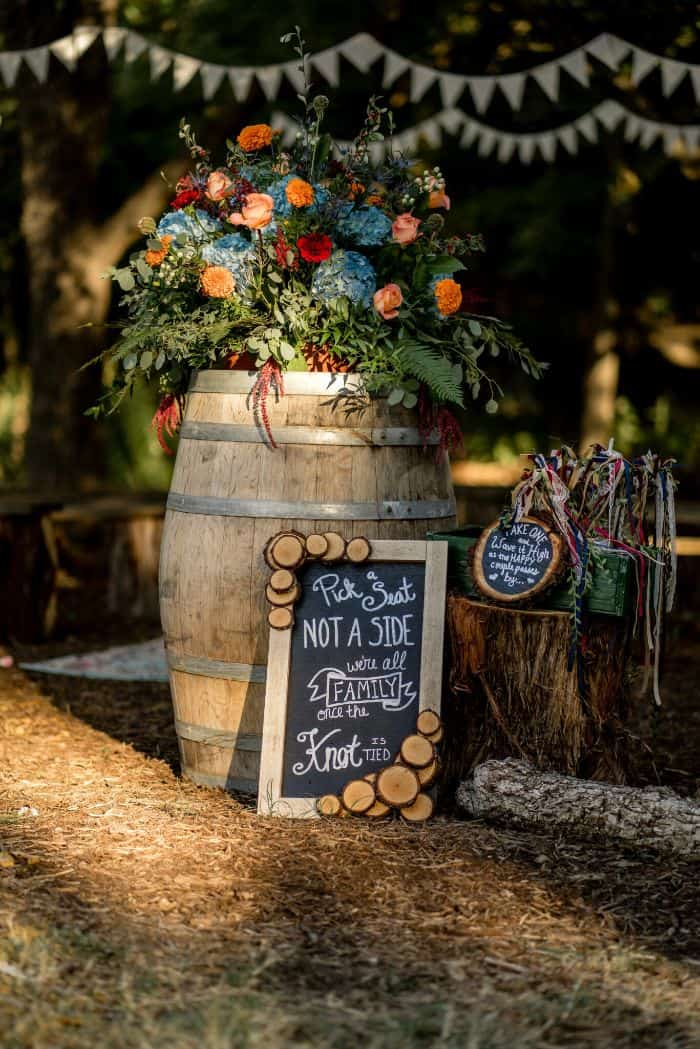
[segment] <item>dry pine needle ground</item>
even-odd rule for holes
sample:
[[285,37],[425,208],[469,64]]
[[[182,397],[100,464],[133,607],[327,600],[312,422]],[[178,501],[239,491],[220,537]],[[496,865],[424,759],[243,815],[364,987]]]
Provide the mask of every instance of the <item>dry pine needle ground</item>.
[[151,1049],[217,1049],[264,1046],[355,1047],[452,1046],[470,1049],[596,1046],[681,1049],[700,1043],[700,945],[697,938],[697,869],[683,863],[442,819],[420,828],[352,820],[315,822],[260,821],[249,802],[179,780],[167,688],[61,679],[33,682],[16,669],[0,675],[0,1042],[4,1049]]

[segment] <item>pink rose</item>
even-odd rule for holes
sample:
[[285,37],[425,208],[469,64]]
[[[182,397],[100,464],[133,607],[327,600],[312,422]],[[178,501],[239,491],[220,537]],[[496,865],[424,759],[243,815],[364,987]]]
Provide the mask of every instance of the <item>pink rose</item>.
[[232,185],[232,181],[223,171],[214,171],[208,176],[206,187],[206,196],[212,201],[221,201],[228,193]]
[[245,203],[240,212],[233,213],[228,217],[228,221],[235,225],[244,225],[248,228],[258,230],[263,228],[271,223],[274,204],[273,198],[267,194],[257,193],[249,193],[246,197]]
[[389,283],[375,293],[373,297],[374,306],[383,319],[390,320],[398,316],[398,309],[403,301],[402,291],[396,283]]
[[396,217],[392,225],[393,240],[401,245],[406,245],[412,243],[417,239],[420,220],[416,218],[409,213],[405,213]]
[[450,210],[450,197],[442,190],[434,190],[429,193],[428,206],[431,209],[443,208],[446,210]]

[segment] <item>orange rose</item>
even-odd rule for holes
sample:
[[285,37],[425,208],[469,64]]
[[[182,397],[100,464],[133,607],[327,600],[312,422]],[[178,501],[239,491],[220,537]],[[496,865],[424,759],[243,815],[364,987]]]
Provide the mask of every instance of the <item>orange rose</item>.
[[252,230],[262,229],[271,223],[274,204],[273,198],[267,194],[259,193],[248,193],[243,206],[241,212],[232,213],[227,220],[235,225],[243,225]]
[[429,193],[428,206],[431,209],[443,208],[446,210],[450,210],[450,197],[442,190],[434,190]]
[[405,213],[396,217],[392,225],[392,232],[394,241],[402,246],[412,243],[417,239],[420,220],[416,218],[409,213]]
[[462,302],[462,291],[460,286],[454,279],[446,278],[437,282],[434,289],[438,309],[441,315],[446,316],[455,313],[459,308]]
[[402,291],[396,283],[389,283],[374,294],[373,299],[374,307],[385,320],[393,319],[398,316],[398,307],[400,307],[403,301]]
[[227,268],[220,266],[214,266],[210,265],[205,268],[202,273],[200,279],[201,287],[204,294],[209,297],[222,299],[230,297],[233,293],[235,289],[235,280],[232,273]]
[[208,178],[206,188],[206,196],[212,201],[221,201],[228,193],[232,185],[232,180],[223,171],[213,171]]
[[168,253],[170,244],[174,238],[170,235],[165,235],[160,239],[161,249],[149,249],[145,254],[145,261],[149,266],[154,267],[160,265]]
[[307,182],[300,178],[292,178],[285,188],[285,194],[289,203],[298,208],[309,206],[314,202],[315,196],[313,187]]
[[366,187],[361,182],[352,180],[350,184],[349,189],[349,196],[351,200],[354,200],[361,196],[365,191]]
[[245,152],[250,152],[260,150],[270,145],[272,140],[272,130],[270,126],[266,124],[256,124],[247,126],[243,128],[237,137],[237,142]]

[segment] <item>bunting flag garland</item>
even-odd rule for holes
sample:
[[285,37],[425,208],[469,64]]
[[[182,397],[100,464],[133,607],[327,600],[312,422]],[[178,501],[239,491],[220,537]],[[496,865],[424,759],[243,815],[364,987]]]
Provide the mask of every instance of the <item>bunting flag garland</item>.
[[[506,132],[473,119],[457,109],[446,109],[413,127],[397,133],[391,141],[371,143],[370,154],[378,162],[388,150],[410,154],[417,152],[422,141],[432,148],[440,147],[443,132],[454,136],[460,133],[460,145],[464,148],[476,146],[481,156],[486,156],[496,149],[498,159],[505,163],[517,154],[521,163],[530,164],[538,150],[544,161],[553,162],[559,145],[571,155],[577,153],[580,139],[590,143],[597,142],[599,123],[609,132],[620,127],[627,141],[639,140],[640,145],[648,148],[660,139],[666,152],[671,153],[681,144],[692,150],[700,144],[700,125],[673,125],[650,120],[636,115],[614,100],[606,100],[570,123],[540,132],[526,133]],[[298,124],[286,114],[274,112],[271,119],[273,127],[281,131],[283,144],[291,144],[298,131]],[[336,149],[341,154],[349,150],[352,144],[345,140],[336,140]]]
[[[677,125],[655,121],[633,114],[612,100],[605,101],[574,121],[542,132],[526,133],[507,132],[470,117],[455,108],[466,91],[479,117],[486,113],[498,90],[514,112],[523,109],[526,90],[531,81],[553,104],[559,100],[563,74],[583,87],[588,87],[591,58],[616,73],[629,60],[631,80],[636,86],[658,69],[663,96],[671,97],[684,81],[690,84],[700,104],[700,66],[657,55],[609,33],[603,33],[572,51],[520,72],[488,75],[471,75],[444,71],[408,59],[366,33],[359,33],[310,57],[311,68],[333,88],[340,82],[340,57],[365,74],[379,61],[383,61],[382,87],[388,89],[407,72],[410,102],[418,102],[437,84],[444,109],[422,123],[395,136],[394,142],[403,152],[411,152],[421,139],[439,146],[443,130],[453,134],[461,127],[461,146],[475,145],[480,155],[494,154],[503,163],[517,156],[521,163],[530,164],[538,152],[545,161],[554,161],[559,145],[569,153],[576,153],[579,140],[597,141],[597,121],[609,130],[622,123],[624,137],[648,149],[660,138],[667,153],[680,141],[692,149],[700,144],[700,125]],[[23,64],[41,84],[47,81],[52,55],[73,73],[81,57],[100,37],[110,63],[122,58],[128,64],[147,56],[152,81],[171,75],[173,91],[180,92],[199,77],[203,97],[210,100],[227,80],[238,102],[244,102],[255,79],[269,102],[276,99],[285,80],[298,92],[304,83],[296,60],[255,66],[238,66],[212,63],[154,44],[130,28],[77,26],[73,33],[39,47],[14,51],[0,51],[0,76],[6,87],[13,88]],[[290,133],[290,118],[276,117],[285,134]],[[383,145],[374,143],[376,156],[382,156]]]

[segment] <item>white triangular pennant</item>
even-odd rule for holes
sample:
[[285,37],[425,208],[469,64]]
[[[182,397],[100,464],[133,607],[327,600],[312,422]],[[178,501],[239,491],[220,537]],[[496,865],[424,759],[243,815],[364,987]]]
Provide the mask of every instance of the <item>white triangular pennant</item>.
[[534,156],[536,145],[536,136],[524,135],[519,137],[519,155],[520,161],[524,164],[530,164]]
[[303,92],[305,83],[304,72],[300,70],[298,60],[293,60],[284,64],[283,68],[284,74],[298,93]]
[[665,97],[669,97],[677,88],[688,70],[688,66],[684,63],[668,59],[661,59],[661,71],[662,91]]
[[442,73],[439,77],[440,89],[443,106],[447,108],[453,107],[459,99],[463,92],[467,82],[467,78],[461,74],[449,73]]
[[571,155],[576,155],[578,148],[578,140],[575,129],[572,125],[567,125],[557,130],[557,136],[559,141]]
[[358,33],[338,46],[338,50],[359,70],[363,72],[368,72],[373,63],[384,54],[385,50],[369,33]]
[[482,126],[479,130],[478,143],[478,155],[485,158],[491,151],[497,139],[496,133],[491,130]]
[[316,70],[320,73],[330,86],[336,87],[339,83],[339,54],[337,48],[328,48],[314,55],[311,60]]
[[666,124],[662,128],[662,134],[665,152],[670,155],[674,152],[676,148],[683,145],[683,140],[679,128],[675,126]]
[[182,90],[192,79],[202,67],[201,61],[190,56],[182,54],[176,54],[173,63],[173,85],[175,91]]
[[615,72],[618,67],[618,62],[615,56],[615,49],[610,43],[611,38],[609,34],[604,33],[600,34],[584,46],[587,53],[591,54]]
[[558,60],[560,67],[564,69],[570,76],[584,86],[588,86],[589,82],[589,78],[588,65],[585,52],[582,48],[571,52]]
[[411,63],[401,55],[390,49],[386,49],[384,53],[384,70],[382,82],[383,88],[388,88],[394,83],[396,79],[410,67]]
[[125,47],[125,59],[127,63],[134,61],[144,53],[148,47],[148,42],[139,34],[129,30],[127,33]]
[[601,103],[595,110],[595,115],[600,122],[605,126],[608,131],[613,131],[624,115],[624,110],[616,101],[609,99]]
[[200,72],[202,84],[202,91],[204,99],[208,100],[214,97],[224,77],[226,70],[224,66],[206,63],[201,66]]
[[550,62],[532,69],[531,74],[543,91],[551,101],[557,102],[559,94],[559,67],[557,62]]
[[463,149],[469,147],[475,140],[478,136],[480,127],[477,123],[466,117],[460,141],[460,145]]
[[660,64],[660,57],[642,49],[635,47],[632,51],[632,57],[631,80],[634,85],[638,85],[641,81],[646,76]]
[[21,63],[22,55],[20,52],[11,52],[0,52],[0,72],[6,87],[11,88],[14,83]]
[[687,126],[682,129],[683,136],[690,151],[697,149],[700,144],[700,126]]
[[77,60],[75,56],[74,42],[71,34],[52,42],[49,46],[51,52],[71,72],[75,70]]
[[76,59],[82,56],[92,45],[102,31],[100,27],[83,25],[76,27],[73,33],[74,47],[74,54]]
[[127,35],[127,31],[120,27],[107,27],[102,30],[103,45],[109,62],[114,61],[125,40]]
[[278,94],[282,76],[282,67],[279,65],[270,65],[270,66],[255,68],[255,75],[267,100],[270,101],[276,99]]
[[524,93],[526,82],[526,74],[516,73],[502,76],[498,78],[498,86],[505,96],[511,107],[515,111],[519,111],[522,107]]
[[[286,146],[293,144],[298,130],[298,126],[293,120],[283,113],[277,112],[272,114],[271,123],[272,128],[281,130],[281,136],[282,144]],[[339,147],[342,143],[336,143]]]
[[370,160],[375,164],[380,164],[384,158],[386,153],[386,143],[382,141],[371,142],[368,149]]
[[625,140],[631,142],[639,135],[642,125],[642,123],[639,117],[632,113],[626,112],[625,119],[624,136]]
[[497,78],[493,77],[469,77],[468,83],[473,99],[476,110],[481,114],[485,113],[488,107],[494,92]]
[[236,99],[239,102],[244,102],[247,98],[249,93],[254,70],[242,67],[230,67],[228,70],[228,77]]
[[614,64],[613,68],[618,69],[622,62],[622,60],[630,50],[631,45],[627,42],[614,34],[605,34],[608,51]]
[[409,93],[411,102],[419,102],[429,88],[437,78],[437,74],[433,68],[414,63],[411,66],[410,86]]
[[517,140],[515,136],[506,134],[502,134],[499,140],[497,156],[500,162],[505,163],[509,161],[517,145]]
[[661,130],[659,125],[649,120],[642,120],[641,124],[640,145],[645,148],[649,148],[656,140]]
[[174,56],[172,52],[157,45],[153,45],[149,49],[150,75],[152,81],[156,81],[171,66]]
[[436,149],[440,147],[442,143],[442,133],[440,124],[437,119],[433,118],[421,122],[418,128],[419,137],[425,140],[431,148]]
[[23,51],[21,55],[40,84],[45,82],[48,74],[50,55],[48,47],[44,46]]
[[592,114],[589,113],[576,120],[574,125],[580,134],[592,143],[597,142],[598,134],[595,120]]
[[537,136],[537,144],[545,161],[550,163],[554,161],[556,153],[557,138],[553,131]]
[[409,128],[402,132],[397,138],[400,142],[400,151],[407,154],[413,154],[417,148],[418,136],[415,128]]
[[697,103],[700,104],[700,66],[694,66],[689,69]]
[[443,110],[438,116],[441,125],[450,135],[455,135],[459,129],[463,124],[465,120],[464,114],[458,109],[449,108]]

